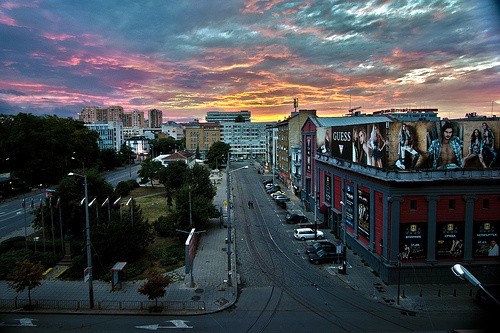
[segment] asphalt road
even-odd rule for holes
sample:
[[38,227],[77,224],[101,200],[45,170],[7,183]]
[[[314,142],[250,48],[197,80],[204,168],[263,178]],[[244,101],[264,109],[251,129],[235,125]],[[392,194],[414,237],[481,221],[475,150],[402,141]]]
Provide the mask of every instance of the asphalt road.
[[[38,190],[21,196],[0,202],[0,239],[2,239],[6,236],[17,230],[24,228],[25,226],[29,227],[33,219],[33,215],[31,215],[30,203],[32,199],[35,205],[39,203],[40,199],[44,197],[46,191],[42,190]],[[105,173],[102,175],[109,183],[115,187],[119,182],[137,178],[137,172],[141,165],[138,163],[132,165],[130,168],[128,167]],[[22,209],[21,204],[24,197],[26,204],[26,210]]]

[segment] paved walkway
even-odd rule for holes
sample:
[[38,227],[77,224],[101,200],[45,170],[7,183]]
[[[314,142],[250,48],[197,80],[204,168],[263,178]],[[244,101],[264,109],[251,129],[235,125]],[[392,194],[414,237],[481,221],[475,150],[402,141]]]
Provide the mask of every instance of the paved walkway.
[[[231,306],[236,301],[238,280],[236,269],[235,250],[232,246],[231,263],[232,273],[231,286],[228,282],[228,260],[227,247],[228,229],[221,226],[218,219],[214,219],[207,225],[207,234],[201,236],[197,253],[194,262],[193,276],[184,274],[184,268],[169,273],[175,281],[168,286],[166,296],[157,301],[165,307],[161,314],[189,315],[216,312]],[[339,274],[337,265],[321,266],[334,278],[339,278],[346,287],[360,293],[368,299],[399,308],[409,315],[421,311],[477,310],[478,307],[474,300],[476,289],[466,282],[458,279],[454,284],[401,285],[399,289],[400,300],[398,305],[398,285],[385,285],[364,263],[362,258],[348,250],[348,266],[346,275]],[[149,301],[146,296],[141,295],[136,291],[144,281],[125,281],[118,290],[112,292],[110,283],[99,281],[93,282],[95,308],[90,310],[88,305],[89,295],[88,283],[81,281],[62,281],[55,277],[62,267],[57,266],[40,285],[31,291],[32,300],[39,302],[36,311],[55,312],[54,307],[61,307],[57,312],[84,312],[146,314],[155,301]],[[20,305],[27,297],[27,291],[17,295],[8,285],[6,281],[0,281],[0,311],[8,312],[14,310],[15,304]],[[226,200],[226,183],[225,174],[212,177],[218,187],[214,202],[217,208]],[[300,208],[300,199],[288,192],[296,206]],[[311,212],[304,212],[312,221],[314,217]],[[19,234],[24,236],[24,230],[20,230]]]

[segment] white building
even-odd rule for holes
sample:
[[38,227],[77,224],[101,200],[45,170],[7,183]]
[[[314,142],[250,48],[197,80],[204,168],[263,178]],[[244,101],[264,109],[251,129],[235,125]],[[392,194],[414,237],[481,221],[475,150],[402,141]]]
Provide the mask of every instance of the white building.
[[183,129],[180,124],[177,123],[172,121],[168,121],[168,122],[161,124],[161,133],[171,137],[176,140],[180,140],[184,138],[185,137]]
[[98,141],[98,145],[100,150],[111,149],[119,151],[124,141],[123,134],[123,123],[118,121],[112,121],[108,122],[97,122],[89,124],[85,124],[86,127],[98,133],[99,135]]
[[233,122],[221,122],[220,125],[221,137],[221,141],[231,146],[231,156],[238,159],[259,158],[264,158],[266,151],[266,132],[265,130],[268,123]]

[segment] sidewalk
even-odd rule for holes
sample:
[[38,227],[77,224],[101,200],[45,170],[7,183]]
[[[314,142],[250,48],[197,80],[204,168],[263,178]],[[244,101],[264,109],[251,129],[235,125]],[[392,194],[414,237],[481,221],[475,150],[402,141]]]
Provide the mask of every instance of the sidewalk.
[[[168,315],[190,315],[216,312],[230,307],[236,301],[238,278],[236,266],[234,243],[231,250],[232,285],[228,286],[228,262],[227,245],[228,229],[221,226],[218,219],[212,219],[206,228],[207,234],[201,234],[193,268],[193,277],[186,275],[182,268],[168,274],[175,280],[167,288],[166,296],[157,300],[164,307],[163,311],[155,314]],[[400,285],[399,290],[400,299],[398,304],[398,285],[387,285],[373,273],[360,256],[347,249],[348,266],[346,275],[338,273],[338,265],[323,265],[322,268],[348,288],[365,296],[368,300],[383,303],[400,309],[404,314],[413,315],[417,312],[466,311],[480,309],[474,299],[477,288],[472,287],[469,283],[457,279],[456,283],[450,284]],[[110,283],[95,280],[93,283],[95,308],[90,310],[88,305],[89,297],[88,284],[82,281],[62,281],[55,277],[62,267],[57,266],[42,283],[31,291],[32,300],[38,304],[35,311],[79,313],[148,314],[148,308],[155,303],[136,291],[144,281],[123,281],[121,288],[112,292]],[[27,291],[17,294],[8,285],[7,281],[0,281],[0,312],[9,312],[27,303]],[[218,187],[214,201],[215,207],[220,207],[226,199],[226,180],[223,174],[213,178]],[[302,208],[300,200],[291,191],[284,189],[296,207],[302,210],[310,220],[314,221],[314,214]],[[19,235],[24,235],[24,229],[19,231]],[[332,234],[328,234],[329,240],[334,238]],[[231,239],[235,240],[233,228]]]

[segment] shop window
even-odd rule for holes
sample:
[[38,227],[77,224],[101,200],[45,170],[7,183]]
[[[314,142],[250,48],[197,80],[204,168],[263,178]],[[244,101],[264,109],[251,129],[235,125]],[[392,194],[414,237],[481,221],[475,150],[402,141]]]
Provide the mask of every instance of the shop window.
[[488,209],[489,207],[489,199],[483,199],[483,207],[484,209]]
[[449,208],[450,210],[455,209],[455,201],[454,199],[450,199],[449,202]]
[[417,210],[417,200],[411,200],[410,203],[410,210]]

